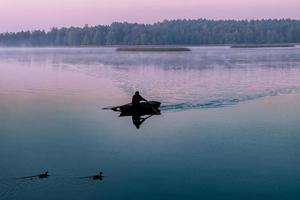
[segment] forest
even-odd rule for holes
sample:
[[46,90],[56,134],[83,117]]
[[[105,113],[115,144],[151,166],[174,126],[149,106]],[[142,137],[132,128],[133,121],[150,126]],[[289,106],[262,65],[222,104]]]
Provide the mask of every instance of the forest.
[[296,43],[300,43],[300,20],[284,19],[254,20],[218,20],[198,19],[196,20],[166,20],[154,24],[122,23],[116,22],[109,25],[103,25],[93,26],[85,25],[84,27],[52,28],[50,31],[40,30],[0,33],[0,46],[93,46],[116,45],[215,45],[238,44],[269,44]]

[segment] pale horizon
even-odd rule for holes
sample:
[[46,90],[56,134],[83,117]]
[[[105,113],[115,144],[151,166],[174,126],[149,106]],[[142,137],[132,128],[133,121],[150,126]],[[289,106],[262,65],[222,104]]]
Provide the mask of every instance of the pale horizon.
[[83,26],[87,24],[91,26],[98,25],[109,25],[114,22],[123,22],[152,24],[153,23],[165,20],[182,19],[198,19],[202,18],[219,20],[220,19],[233,19],[238,20],[249,19],[300,19],[300,13],[297,11],[300,6],[300,2],[296,0],[287,0],[283,2],[279,0],[267,0],[263,1],[253,0],[251,2],[238,0],[212,0],[208,1],[186,0],[168,0],[161,2],[158,0],[147,1],[129,0],[122,0],[122,2],[115,0],[29,0],[25,1],[17,0],[1,0],[0,15],[0,32],[11,32],[41,29],[45,30],[49,30],[53,27],[58,27]]

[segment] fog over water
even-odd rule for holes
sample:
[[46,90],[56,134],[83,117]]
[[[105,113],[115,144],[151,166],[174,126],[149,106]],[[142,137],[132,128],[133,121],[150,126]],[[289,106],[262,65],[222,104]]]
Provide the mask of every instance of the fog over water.
[[[72,49],[63,48],[59,49],[0,49],[0,56],[1,62],[5,62],[11,65],[30,65],[33,71],[32,75],[24,78],[34,79],[35,74],[34,69],[41,73],[41,68],[54,71],[55,70],[77,72],[111,84],[130,97],[135,90],[140,90],[148,98],[163,101],[163,110],[176,110],[200,108],[220,107],[262,97],[299,92],[300,88],[300,48],[248,49],[230,49],[226,47],[210,47],[208,48],[193,48],[193,52],[149,53],[116,52],[113,48],[80,49],[76,48]],[[32,90],[47,90],[38,85],[32,85]],[[60,81],[64,82],[68,80],[57,80],[60,85]]]

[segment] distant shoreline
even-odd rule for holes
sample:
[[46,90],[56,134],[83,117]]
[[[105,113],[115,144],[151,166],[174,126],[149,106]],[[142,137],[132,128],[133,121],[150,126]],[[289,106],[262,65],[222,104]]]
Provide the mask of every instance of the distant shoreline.
[[285,43],[281,44],[219,44],[199,45],[148,45],[87,45],[67,46],[63,46],[65,45],[59,46],[25,46],[27,45],[19,46],[1,46],[0,44],[0,48],[8,48],[6,49],[13,48],[114,48],[123,50],[123,49],[127,50],[128,49],[138,49],[136,50],[145,49],[175,49],[180,49],[184,48],[185,49],[189,49],[186,51],[191,51],[192,49],[190,48],[199,47],[219,47],[240,48],[257,48],[288,47],[296,47],[300,45],[299,43],[289,43],[283,44]]
[[0,46],[77,46],[125,45],[173,45],[186,46],[209,45],[262,44],[279,44],[300,43],[300,20],[285,19],[255,20],[213,20],[203,19],[183,20],[166,20],[152,24],[121,22],[115,22],[110,25],[98,25],[92,26],[86,25],[83,27],[69,27],[53,28],[50,30],[37,30],[13,32],[8,32],[0,33]]
[[234,48],[269,48],[284,47],[296,47],[296,45],[294,44],[239,44],[237,45],[233,45],[229,47]]

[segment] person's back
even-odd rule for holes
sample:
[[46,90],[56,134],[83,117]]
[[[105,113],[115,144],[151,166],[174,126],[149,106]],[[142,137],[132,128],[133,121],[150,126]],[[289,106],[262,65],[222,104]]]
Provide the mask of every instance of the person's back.
[[148,101],[142,97],[139,93],[138,90],[132,98],[132,105],[134,108],[138,108],[139,105],[141,101]]

